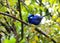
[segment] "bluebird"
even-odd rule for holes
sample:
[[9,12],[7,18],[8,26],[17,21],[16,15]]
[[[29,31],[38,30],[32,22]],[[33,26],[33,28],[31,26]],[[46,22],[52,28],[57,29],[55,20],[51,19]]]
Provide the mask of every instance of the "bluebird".
[[40,16],[31,14],[29,15],[28,16],[28,21],[30,24],[39,25],[43,17],[44,16]]

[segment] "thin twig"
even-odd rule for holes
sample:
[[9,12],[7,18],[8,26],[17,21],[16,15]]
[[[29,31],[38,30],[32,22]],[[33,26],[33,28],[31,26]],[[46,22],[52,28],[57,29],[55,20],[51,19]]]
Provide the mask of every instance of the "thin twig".
[[11,30],[9,26],[0,21],[0,23],[3,27],[4,26],[8,33],[11,33]]
[[[18,8],[20,19],[23,20],[22,17],[21,9],[20,0],[18,0]],[[21,23],[21,40],[22,40],[24,35],[23,32],[24,32],[23,29],[23,23]]]
[[1,41],[2,35],[0,33],[0,43],[3,43]]
[[14,27],[10,27],[13,29],[13,33],[14,33],[16,39],[16,43],[19,43],[19,36],[16,30],[15,24],[13,22],[12,25]]
[[6,0],[6,4],[8,5],[6,5],[9,9],[10,7],[10,6],[8,2],[8,0]]
[[14,26],[10,26],[6,18],[4,17],[5,20],[7,25],[8,25],[13,33],[15,32],[13,31],[17,30],[12,27]]
[[11,26],[8,26],[0,21],[0,24],[5,27],[5,28],[7,31],[7,32],[11,33],[11,29],[14,34],[16,39],[16,43],[18,43],[19,40],[17,39],[19,38],[17,32],[14,30],[16,29]]
[[0,32],[4,33],[7,37],[9,35],[5,32],[1,30]]
[[4,19],[8,25],[9,25],[9,24],[6,18],[4,16]]

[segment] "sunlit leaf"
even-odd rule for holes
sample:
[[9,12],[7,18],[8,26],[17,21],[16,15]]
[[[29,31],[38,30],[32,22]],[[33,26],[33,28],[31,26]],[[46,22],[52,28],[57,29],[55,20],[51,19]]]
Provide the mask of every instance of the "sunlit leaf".
[[9,0],[9,4],[12,6],[14,6],[16,4],[17,0],[12,0],[14,1],[10,0]]
[[28,6],[31,2],[31,0],[25,0],[25,2]]
[[34,41],[33,39],[32,43],[36,43],[35,39]]
[[60,17],[58,18],[57,18],[56,22],[60,23]]
[[34,37],[37,42],[38,40],[38,36],[36,36]]
[[10,43],[16,43],[16,39],[13,37],[10,38]]
[[53,15],[52,18],[54,20],[58,19],[57,18],[57,15]]
[[4,43],[10,43],[10,42],[7,38],[6,40],[5,38]]

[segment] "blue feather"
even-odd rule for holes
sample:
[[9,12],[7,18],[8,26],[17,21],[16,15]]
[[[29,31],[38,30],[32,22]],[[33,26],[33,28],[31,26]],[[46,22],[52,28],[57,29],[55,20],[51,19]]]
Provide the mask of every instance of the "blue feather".
[[29,16],[28,14],[28,21],[30,24],[39,25],[43,17],[43,16],[34,15],[30,14]]

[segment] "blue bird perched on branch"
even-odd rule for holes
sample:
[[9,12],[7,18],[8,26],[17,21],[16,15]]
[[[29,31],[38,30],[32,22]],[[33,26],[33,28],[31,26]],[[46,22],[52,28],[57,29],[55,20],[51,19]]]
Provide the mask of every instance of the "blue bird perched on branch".
[[28,21],[30,24],[39,25],[43,17],[44,16],[40,16],[31,14],[29,15],[28,16]]

